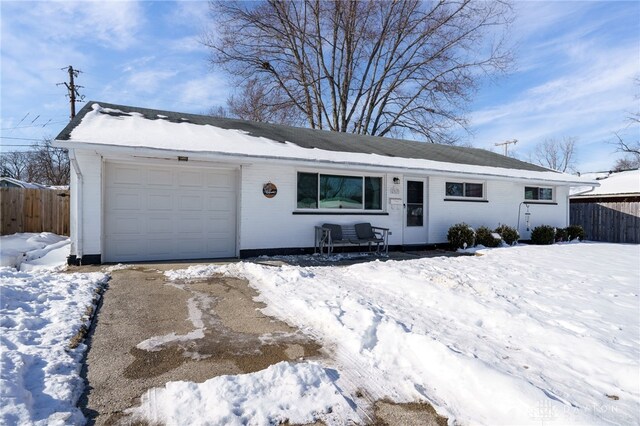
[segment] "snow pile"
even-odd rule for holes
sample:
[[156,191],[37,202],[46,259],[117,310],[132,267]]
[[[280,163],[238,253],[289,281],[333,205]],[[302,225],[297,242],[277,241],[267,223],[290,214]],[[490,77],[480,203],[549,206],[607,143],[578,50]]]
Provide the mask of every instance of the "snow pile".
[[169,382],[162,388],[155,388],[148,391],[142,396],[141,406],[129,411],[137,417],[141,417],[153,424],[184,425],[269,425],[285,423],[306,424],[328,416],[339,416],[343,419],[349,419],[351,409],[323,368],[316,363],[298,363],[281,362],[256,373],[231,376],[219,376],[199,384],[191,382]]
[[102,273],[82,274],[69,274],[55,273],[56,269],[63,266],[65,259],[58,259],[51,255],[68,247],[66,237],[44,233],[40,234],[18,234],[2,237],[0,251],[3,261],[34,269],[30,272],[20,271],[10,267],[0,267],[0,387],[2,398],[0,409],[0,424],[83,424],[85,420],[76,403],[85,385],[80,377],[81,360],[86,347],[82,343],[75,348],[70,347],[71,339],[86,325],[88,309],[96,303],[96,289],[109,278]]
[[550,171],[543,172],[469,165],[428,160],[394,157],[372,154],[333,151],[303,148],[290,141],[283,143],[261,137],[255,137],[239,130],[221,128],[210,125],[202,125],[185,122],[177,123],[162,119],[147,119],[140,113],[134,112],[128,113],[104,107],[94,102],[93,110],[88,112],[70,134],[70,142],[156,149],[176,151],[176,140],[181,140],[180,151],[214,153],[223,155],[246,156],[278,159],[319,161],[379,166],[384,166],[445,172],[470,173],[491,176],[504,176],[560,182],[588,182],[580,177]]
[[378,262],[342,267],[268,267],[247,263],[196,267],[168,273],[170,277],[184,279],[219,273],[246,278],[260,293],[259,300],[267,304],[266,312],[302,329],[336,350],[337,368],[341,377],[335,383],[349,397],[361,386],[375,399],[386,397],[398,402],[419,400],[431,402],[439,413],[464,424],[638,424],[640,420],[640,329],[639,324],[640,246],[583,243],[547,246],[525,246],[486,251],[483,256]]
[[41,233],[19,233],[0,237],[0,266],[7,266],[26,271],[40,269],[46,269],[56,266],[60,266],[64,265],[69,254],[70,245],[70,241],[68,237],[61,236],[47,232]]

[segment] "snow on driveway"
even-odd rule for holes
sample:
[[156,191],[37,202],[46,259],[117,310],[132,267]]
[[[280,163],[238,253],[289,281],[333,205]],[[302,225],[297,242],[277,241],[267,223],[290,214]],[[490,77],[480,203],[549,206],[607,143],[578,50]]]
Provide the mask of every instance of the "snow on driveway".
[[[18,234],[0,237],[0,255],[3,261],[0,273],[0,392],[2,403],[0,407],[0,424],[12,425],[25,424],[48,425],[84,424],[85,420],[76,403],[85,385],[80,377],[81,360],[86,347],[83,343],[74,349],[69,347],[70,341],[87,320],[87,308],[95,304],[95,290],[108,279],[103,273],[67,274],[55,272],[63,267],[69,250],[67,238],[48,233],[38,234]],[[6,261],[14,267],[4,266]]]
[[[350,400],[361,386],[373,399],[388,398],[398,402],[429,401],[440,413],[461,424],[638,424],[640,420],[640,301],[640,246],[590,243],[543,246],[523,246],[483,251],[483,256],[364,263],[346,267],[273,267],[244,262],[220,266],[196,266],[166,273],[171,279],[185,279],[219,273],[245,278],[260,292],[259,299],[267,304],[265,312],[297,326],[335,350],[336,385]],[[184,405],[194,402],[188,392],[180,395]]]

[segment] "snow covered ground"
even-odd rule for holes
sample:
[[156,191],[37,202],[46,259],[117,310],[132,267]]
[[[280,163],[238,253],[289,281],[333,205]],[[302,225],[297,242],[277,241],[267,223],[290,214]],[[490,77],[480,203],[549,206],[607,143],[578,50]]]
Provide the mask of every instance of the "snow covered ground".
[[[313,401],[328,397],[326,377],[331,377],[335,388],[343,397],[320,401],[331,405],[346,418],[359,418],[362,407],[353,406],[358,388],[363,389],[371,399],[386,398],[399,402],[428,401],[451,422],[466,424],[640,424],[640,299],[640,246],[591,243],[523,246],[482,251],[483,256],[364,263],[346,267],[276,267],[247,263],[201,266],[166,273],[168,278],[178,280],[220,274],[246,278],[260,293],[259,299],[267,304],[266,312],[300,328],[336,353],[332,363],[321,368],[282,366],[275,377],[285,406],[296,406],[295,398],[303,398],[307,389],[323,390]],[[285,409],[260,396],[263,390],[247,383],[264,381],[263,371],[246,377],[226,376],[200,385],[182,382],[168,383],[165,388],[148,391],[138,411],[153,420],[172,422],[178,413],[190,413],[192,407],[228,407],[226,420],[264,425],[286,416]],[[225,388],[241,384],[248,399],[256,397],[254,404],[227,402]],[[300,404],[331,423],[326,404]],[[203,424],[205,418],[195,416],[194,423]],[[310,380],[323,386],[309,387]]]
[[8,266],[23,271],[27,271],[39,269],[48,269],[55,268],[59,269],[64,266],[69,253],[70,243],[70,238],[47,232],[42,233],[18,233],[0,237],[0,267]]
[[0,424],[7,425],[39,424],[44,425],[83,424],[85,420],[76,403],[85,385],[80,377],[81,360],[86,347],[82,344],[74,348],[69,347],[72,339],[88,319],[88,309],[96,303],[96,289],[108,279],[103,273],[73,274],[60,273],[69,252],[68,239],[51,233],[31,234],[26,233],[0,237],[0,256],[2,263],[0,270]]

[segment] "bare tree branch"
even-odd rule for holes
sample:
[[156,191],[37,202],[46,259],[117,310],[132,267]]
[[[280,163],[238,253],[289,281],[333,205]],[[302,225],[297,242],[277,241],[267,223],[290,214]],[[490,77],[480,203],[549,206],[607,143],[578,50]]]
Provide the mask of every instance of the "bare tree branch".
[[565,137],[561,140],[557,139],[547,139],[541,143],[535,146],[531,158],[532,162],[536,162],[542,166],[550,169],[562,172],[571,171],[575,171],[575,165],[576,145],[577,139],[574,137]]
[[[285,115],[270,120],[282,118],[306,123],[308,127],[383,136],[409,134],[435,142],[451,142],[450,129],[467,124],[461,112],[474,90],[478,77],[506,71],[511,62],[511,55],[505,44],[504,30],[512,20],[511,5],[505,1],[452,0],[447,2],[414,0],[394,1],[305,0],[289,1],[266,0],[258,3],[223,0],[210,2],[216,30],[205,35],[202,42],[211,49],[211,63],[229,73],[242,91],[251,85],[271,94]],[[273,108],[268,98],[263,97],[264,105],[257,104],[256,108]]]

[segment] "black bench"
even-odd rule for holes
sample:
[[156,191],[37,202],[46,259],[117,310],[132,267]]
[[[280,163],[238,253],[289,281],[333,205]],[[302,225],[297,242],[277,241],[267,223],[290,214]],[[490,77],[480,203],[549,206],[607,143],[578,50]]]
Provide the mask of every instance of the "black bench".
[[334,224],[326,223],[320,226],[315,226],[315,252],[324,253],[324,248],[327,247],[327,254],[332,254],[335,246],[360,246],[366,244],[370,253],[374,243],[376,246],[376,253],[380,253],[380,247],[381,243],[385,254],[388,254],[388,241],[389,229],[380,227],[373,226],[369,223],[346,224]]

